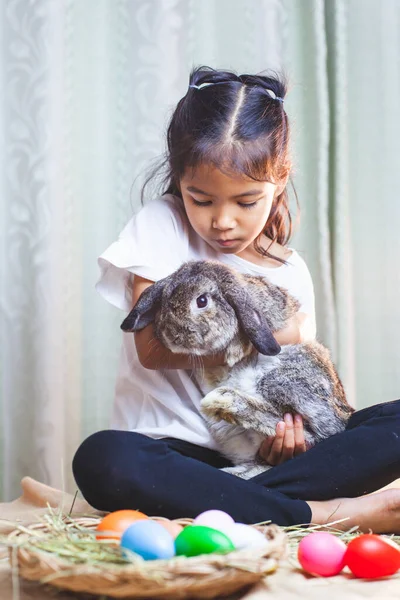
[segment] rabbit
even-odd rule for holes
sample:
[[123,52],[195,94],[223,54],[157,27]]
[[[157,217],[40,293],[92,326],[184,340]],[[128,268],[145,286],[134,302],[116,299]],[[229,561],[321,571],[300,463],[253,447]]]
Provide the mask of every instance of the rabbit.
[[243,274],[222,263],[207,260],[186,262],[172,274],[147,288],[121,325],[121,329],[126,332],[138,331],[153,322],[156,337],[172,352],[193,356],[201,364],[201,356],[224,352],[227,366],[195,369],[195,378],[204,396],[201,402],[200,409],[222,454],[236,466],[223,469],[247,479],[271,467],[260,463],[257,452],[266,436],[275,435],[277,422],[282,420],[285,413],[300,414],[303,419],[306,444],[311,445],[345,429],[347,421],[354,411],[347,401],[343,387],[327,349],[316,341],[280,347],[273,335],[298,311],[300,304],[287,290],[271,283],[266,277]]

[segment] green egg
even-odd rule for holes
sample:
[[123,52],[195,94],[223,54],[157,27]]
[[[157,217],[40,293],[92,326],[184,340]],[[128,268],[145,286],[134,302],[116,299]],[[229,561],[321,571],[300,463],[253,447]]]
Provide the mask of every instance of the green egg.
[[230,539],[222,532],[206,526],[198,525],[186,526],[181,533],[175,538],[175,545],[176,555],[183,555],[189,557],[205,554],[214,553],[227,553],[236,549]]

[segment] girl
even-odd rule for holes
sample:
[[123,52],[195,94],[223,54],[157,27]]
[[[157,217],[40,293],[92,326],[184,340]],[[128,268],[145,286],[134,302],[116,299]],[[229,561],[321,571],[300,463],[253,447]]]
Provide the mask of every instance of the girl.
[[[192,377],[190,356],[172,354],[155,338],[151,324],[140,332],[124,334],[112,429],[95,433],[83,442],[73,460],[74,477],[87,502],[104,512],[133,507],[151,515],[162,515],[170,518],[193,517],[207,509],[221,509],[231,514],[236,521],[251,523],[269,520],[281,525],[319,523],[346,518],[345,529],[355,525],[379,532],[400,531],[400,489],[359,498],[400,477],[400,400],[361,410],[352,416],[345,431],[306,451],[301,416],[287,414],[277,428],[275,437],[264,441],[259,455],[274,468],[246,482],[219,469],[230,464],[217,450],[199,410],[201,395]],[[97,289],[109,302],[129,312],[145,288],[176,270],[185,260],[216,259],[245,272],[265,275],[273,282],[288,289],[302,304],[299,313],[276,337],[280,344],[295,343],[315,336],[314,294],[309,270],[295,250],[286,246],[292,232],[286,185],[291,169],[289,153],[289,123],[283,106],[287,88],[279,78],[236,74],[203,67],[193,70],[186,95],[179,102],[168,127],[165,190],[160,197],[151,201],[129,222],[116,242],[100,257],[101,277]],[[204,359],[205,366],[220,366],[224,355],[213,355]]]

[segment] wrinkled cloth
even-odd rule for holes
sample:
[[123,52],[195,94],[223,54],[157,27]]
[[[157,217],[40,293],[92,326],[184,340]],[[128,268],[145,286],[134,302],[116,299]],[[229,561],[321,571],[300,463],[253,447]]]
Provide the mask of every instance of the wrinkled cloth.
[[[370,598],[382,600],[398,600],[400,596],[400,574],[385,580],[373,581],[358,580],[347,574],[329,578],[316,578],[304,575],[300,570],[292,567],[287,563],[281,566],[277,572],[267,577],[260,583],[254,586],[246,593],[231,595],[231,600],[298,600],[304,598],[311,600],[336,600],[366,600]],[[25,580],[20,580],[20,600],[70,600],[87,597],[79,594],[74,594]],[[0,563],[0,580],[1,600],[14,600],[13,593],[11,571],[9,565]]]
[[[359,580],[344,572],[336,577],[326,578],[317,578],[304,574],[293,559],[282,563],[274,574],[270,575],[245,593],[232,595],[230,599],[251,600],[297,600],[302,597],[311,600],[319,600],[323,596],[325,600],[365,600],[369,598],[376,598],[388,600],[398,600],[400,596],[400,573],[388,579],[373,581]],[[10,503],[0,503],[0,533],[6,534],[20,524],[27,525],[34,522],[47,511],[47,504],[54,508],[63,506],[68,513],[75,497],[53,488],[25,476],[21,483],[22,496]],[[60,600],[70,600],[83,597],[82,595],[59,591],[54,588],[37,583],[18,579],[19,600],[50,600],[56,598]],[[0,600],[13,600],[18,597],[15,588],[13,596],[13,580],[9,561],[2,559],[0,563]],[[102,515],[85,501],[77,497],[71,514],[77,517],[79,514]],[[386,488],[400,487],[400,480],[396,480]]]

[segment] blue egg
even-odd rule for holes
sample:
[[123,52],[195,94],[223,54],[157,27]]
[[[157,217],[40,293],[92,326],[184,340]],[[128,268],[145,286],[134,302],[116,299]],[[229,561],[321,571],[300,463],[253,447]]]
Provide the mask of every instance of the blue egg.
[[128,527],[124,532],[121,538],[120,544],[122,548],[128,549],[143,557],[145,560],[164,559],[169,559],[175,555],[175,546],[174,539],[163,526],[154,521],[148,519],[137,521]]

